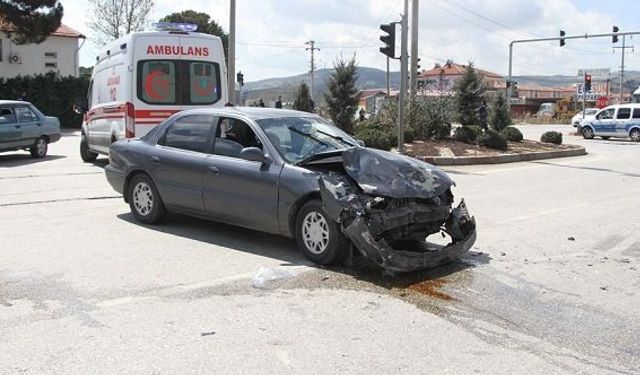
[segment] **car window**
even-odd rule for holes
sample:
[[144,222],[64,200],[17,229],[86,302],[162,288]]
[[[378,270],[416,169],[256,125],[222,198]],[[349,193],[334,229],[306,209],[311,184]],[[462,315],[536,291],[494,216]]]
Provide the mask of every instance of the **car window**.
[[6,108],[0,108],[0,124],[7,123],[15,123],[16,121],[16,117],[14,112],[12,108],[4,107]]
[[588,109],[585,111],[585,115],[594,115],[599,111],[596,109]]
[[178,119],[172,124],[168,128],[164,136],[159,142],[165,146],[181,149],[194,151],[203,153],[207,151],[208,140],[214,121],[214,117],[205,115],[193,115],[183,117]]
[[614,108],[608,108],[610,109],[602,110],[596,117],[598,120],[611,119],[613,118],[613,114],[615,110]]
[[243,148],[250,147],[255,147],[263,149],[262,143],[248,124],[241,120],[232,118],[220,118],[216,132],[216,136],[214,142],[214,154],[235,157],[239,157]]
[[34,112],[29,108],[24,106],[20,106],[15,108],[15,112],[18,122],[29,122],[36,121],[39,119],[38,118]]
[[632,117],[635,119],[640,119],[640,108],[635,108],[633,109],[633,113]]
[[619,108],[616,117],[618,119],[629,119],[631,115],[631,108],[623,107],[621,108]]

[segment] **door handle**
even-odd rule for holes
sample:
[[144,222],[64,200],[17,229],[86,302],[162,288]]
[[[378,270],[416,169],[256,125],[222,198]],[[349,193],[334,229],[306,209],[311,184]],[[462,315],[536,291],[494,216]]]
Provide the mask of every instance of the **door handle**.
[[151,159],[154,164],[159,164],[160,162],[160,157],[156,156],[152,156]]
[[21,125],[15,125],[16,130],[17,129],[20,129],[21,127]]
[[220,173],[220,171],[218,167],[214,166],[209,166],[208,168],[209,172],[214,173],[212,174],[219,175]]

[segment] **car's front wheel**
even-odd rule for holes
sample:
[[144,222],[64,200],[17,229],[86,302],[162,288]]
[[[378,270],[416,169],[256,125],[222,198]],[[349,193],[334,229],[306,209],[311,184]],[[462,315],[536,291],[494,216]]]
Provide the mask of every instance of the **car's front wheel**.
[[594,132],[592,128],[590,127],[584,127],[582,130],[582,134],[585,139],[593,139],[594,137]]
[[93,152],[89,150],[86,136],[82,133],[80,144],[80,153],[81,157],[84,162],[91,162],[95,161],[98,155],[98,154]]
[[349,243],[345,236],[341,232],[338,223],[328,217],[323,208],[321,201],[317,200],[311,200],[302,206],[297,216],[296,223],[296,237],[298,245],[306,258],[317,264],[324,265],[328,265],[340,263],[346,257]]
[[630,133],[629,135],[632,141],[636,142],[640,142],[640,129],[633,129]]
[[36,139],[34,143],[30,148],[30,152],[32,157],[35,158],[43,158],[46,156],[48,149],[48,145],[47,140],[43,137],[39,137],[41,138]]
[[128,195],[128,200],[130,207],[132,213],[137,220],[149,224],[155,224],[160,222],[166,217],[166,209],[152,180],[145,174],[137,174],[130,180]]

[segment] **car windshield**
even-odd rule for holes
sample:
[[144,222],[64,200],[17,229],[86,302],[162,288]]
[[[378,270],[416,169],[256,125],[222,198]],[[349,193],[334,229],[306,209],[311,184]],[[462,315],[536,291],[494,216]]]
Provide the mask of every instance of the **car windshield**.
[[256,121],[266,134],[281,156],[288,162],[294,164],[304,160],[315,154],[323,152],[343,149],[357,145],[356,141],[345,133],[325,120],[317,117],[282,117],[278,118],[269,118]]
[[598,111],[598,109],[589,109],[585,110],[585,115],[595,115]]

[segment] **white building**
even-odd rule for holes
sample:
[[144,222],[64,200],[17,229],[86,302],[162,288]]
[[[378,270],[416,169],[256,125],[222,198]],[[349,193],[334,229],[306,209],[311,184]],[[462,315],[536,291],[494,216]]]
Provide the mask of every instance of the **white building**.
[[13,44],[6,34],[13,31],[12,26],[0,23],[0,77],[9,78],[21,75],[30,75],[43,74],[49,72],[55,72],[62,76],[78,76],[79,64],[79,49],[84,42],[85,36],[69,27],[62,25],[42,43],[19,45]]

